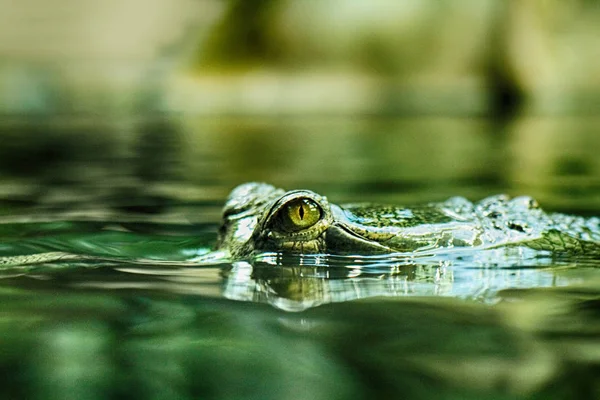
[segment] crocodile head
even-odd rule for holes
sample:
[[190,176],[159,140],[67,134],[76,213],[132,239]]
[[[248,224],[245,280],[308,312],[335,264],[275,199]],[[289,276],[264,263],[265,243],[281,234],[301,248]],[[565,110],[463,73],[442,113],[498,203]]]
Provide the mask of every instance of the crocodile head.
[[397,207],[356,204],[340,206],[328,202],[327,198],[308,190],[285,191],[263,183],[246,183],[235,188],[230,195],[223,210],[223,221],[219,233],[218,245],[219,249],[228,251],[233,258],[243,258],[256,253],[276,251],[300,254],[356,254],[363,255],[410,251],[443,247],[480,245],[480,231],[471,219],[456,215],[456,207],[473,205],[466,200],[459,198],[452,207],[444,207],[434,204],[409,209]]

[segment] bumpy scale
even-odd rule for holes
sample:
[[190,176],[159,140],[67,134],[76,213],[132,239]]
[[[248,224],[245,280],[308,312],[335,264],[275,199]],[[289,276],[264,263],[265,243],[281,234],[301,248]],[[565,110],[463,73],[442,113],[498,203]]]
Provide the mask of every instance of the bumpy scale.
[[[218,248],[229,253],[232,259],[244,258],[260,252],[275,251],[296,253],[349,254],[362,255],[388,253],[435,252],[441,249],[463,248],[482,249],[509,246],[523,246],[540,251],[600,255],[600,219],[544,212],[532,198],[497,195],[472,203],[461,197],[455,197],[440,203],[432,203],[410,208],[365,204],[336,205],[329,203],[325,197],[308,190],[285,191],[264,183],[247,183],[237,187],[231,192],[223,211],[223,221],[219,233]],[[298,204],[306,204],[300,214]],[[307,209],[311,215],[304,215]]]

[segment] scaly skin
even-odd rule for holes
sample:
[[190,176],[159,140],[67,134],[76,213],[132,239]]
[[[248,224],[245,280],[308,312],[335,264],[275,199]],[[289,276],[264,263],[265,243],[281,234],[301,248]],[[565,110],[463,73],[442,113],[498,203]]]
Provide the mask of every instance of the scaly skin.
[[[305,254],[350,254],[363,255],[389,253],[411,253],[438,252],[445,249],[481,249],[511,246],[524,246],[537,250],[555,253],[600,254],[600,219],[544,212],[533,199],[526,197],[510,198],[504,195],[493,196],[474,204],[459,196],[443,202],[408,208],[367,204],[351,204],[338,206],[328,202],[326,198],[310,191],[300,190],[287,192],[264,183],[247,183],[234,188],[224,207],[223,222],[219,233],[218,248],[229,253],[232,259],[246,258],[258,253],[276,251]],[[300,199],[306,199],[316,203],[322,212],[318,222],[308,228],[291,231],[281,224],[282,216],[289,204]]]

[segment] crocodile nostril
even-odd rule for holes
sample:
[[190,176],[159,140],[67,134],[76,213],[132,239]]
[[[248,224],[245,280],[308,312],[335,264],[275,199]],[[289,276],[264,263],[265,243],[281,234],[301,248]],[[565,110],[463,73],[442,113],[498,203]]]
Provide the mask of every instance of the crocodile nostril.
[[518,222],[513,221],[509,221],[508,223],[507,221],[507,227],[510,229],[525,233],[526,231],[526,225]]
[[501,213],[497,211],[494,211],[487,213],[485,216],[489,218],[499,218],[501,215]]

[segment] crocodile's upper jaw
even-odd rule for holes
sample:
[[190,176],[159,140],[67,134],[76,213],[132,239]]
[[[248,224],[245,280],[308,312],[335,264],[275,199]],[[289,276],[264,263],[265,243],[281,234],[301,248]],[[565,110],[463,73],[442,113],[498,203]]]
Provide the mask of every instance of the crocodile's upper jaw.
[[331,224],[324,234],[325,246],[327,250],[335,249],[335,253],[346,254],[371,254],[388,253],[393,251],[393,249],[375,240],[361,236],[361,233],[351,224],[339,221]]

